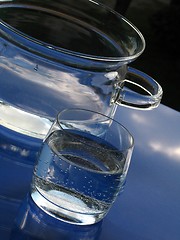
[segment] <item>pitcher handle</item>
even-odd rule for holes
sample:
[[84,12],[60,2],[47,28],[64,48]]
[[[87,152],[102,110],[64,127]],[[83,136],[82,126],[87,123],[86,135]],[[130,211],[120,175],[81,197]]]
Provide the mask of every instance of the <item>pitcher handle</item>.
[[[128,107],[142,109],[151,109],[155,108],[159,105],[162,98],[163,91],[160,85],[151,77],[143,72],[133,68],[129,67],[128,68],[126,78],[118,84],[118,95],[115,102],[119,105],[124,105]],[[131,89],[132,87],[135,88],[139,88],[137,89],[141,91],[144,93],[139,93],[136,91]]]

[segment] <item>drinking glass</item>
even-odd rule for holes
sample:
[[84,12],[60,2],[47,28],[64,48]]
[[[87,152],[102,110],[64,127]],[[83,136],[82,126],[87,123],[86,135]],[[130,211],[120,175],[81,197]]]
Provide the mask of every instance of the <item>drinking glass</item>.
[[84,225],[93,224],[103,219],[108,212],[120,191],[122,190],[127,174],[134,145],[134,141],[132,136],[125,127],[118,122],[100,113],[83,109],[66,109],[59,113],[56,119],[45,138],[34,169],[31,191],[31,196],[35,203],[48,214],[63,221],[75,224]]

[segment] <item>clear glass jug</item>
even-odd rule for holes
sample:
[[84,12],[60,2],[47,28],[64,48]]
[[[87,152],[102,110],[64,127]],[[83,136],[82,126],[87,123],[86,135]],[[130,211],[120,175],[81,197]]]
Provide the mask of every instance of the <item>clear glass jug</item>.
[[113,117],[118,104],[141,109],[151,109],[159,105],[162,95],[162,90],[159,84],[149,76],[135,69],[129,67],[126,65],[136,59],[143,51],[145,47],[144,38],[137,28],[124,17],[103,5],[91,0],[26,0],[18,0],[4,1],[0,0],[0,7],[0,121],[1,125],[21,133],[38,138],[43,138],[59,111],[65,108],[79,107],[97,111]]

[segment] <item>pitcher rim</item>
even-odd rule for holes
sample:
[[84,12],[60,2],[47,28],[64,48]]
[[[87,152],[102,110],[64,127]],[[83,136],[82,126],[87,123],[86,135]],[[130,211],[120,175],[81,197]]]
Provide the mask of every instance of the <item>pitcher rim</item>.
[[[108,11],[120,17],[122,21],[126,22],[127,25],[131,27],[136,34],[137,34],[141,41],[142,45],[140,49],[137,53],[127,56],[118,56],[116,57],[112,56],[94,55],[83,53],[77,51],[69,50],[66,48],[60,47],[46,42],[33,37],[17,29],[4,21],[0,18],[0,25],[1,27],[0,32],[0,36],[1,34],[6,38],[17,45],[18,45],[29,51],[37,53],[43,53],[47,52],[52,53],[52,58],[58,58],[57,54],[61,54],[70,56],[82,59],[93,61],[114,62],[125,62],[125,64],[134,60],[140,56],[143,52],[145,48],[145,40],[143,35],[138,28],[125,17],[119,13],[109,7],[104,5],[105,4],[98,3],[99,6],[102,7]],[[4,2],[0,3],[0,9],[3,4],[3,3]],[[95,1],[87,0],[90,2],[95,3]]]

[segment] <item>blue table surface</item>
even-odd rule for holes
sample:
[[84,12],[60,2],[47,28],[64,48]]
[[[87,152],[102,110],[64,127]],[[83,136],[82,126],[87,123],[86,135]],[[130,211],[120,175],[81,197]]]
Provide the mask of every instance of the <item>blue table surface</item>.
[[118,107],[115,118],[128,128],[135,138],[135,146],[128,174],[124,192],[119,196],[108,214],[103,221],[97,224],[89,226],[78,226],[62,223],[44,214],[41,210],[37,209],[27,194],[30,185],[33,166],[41,141],[35,141],[32,139],[0,128],[0,239],[5,240],[28,240],[49,239],[92,240],[96,239],[101,240],[180,240],[180,113],[161,104],[158,108],[150,111],[140,111],[122,107]]

